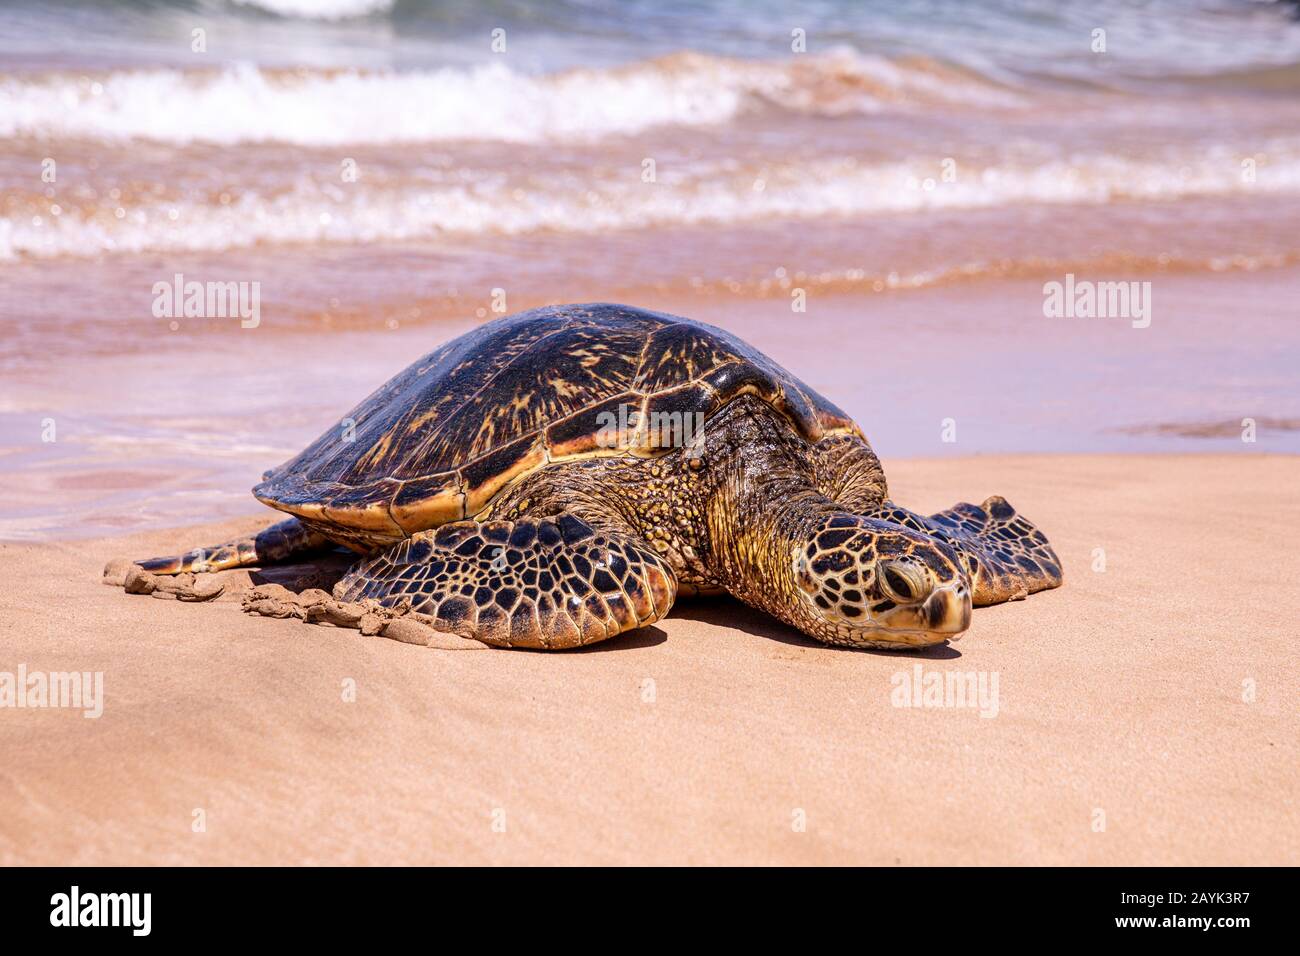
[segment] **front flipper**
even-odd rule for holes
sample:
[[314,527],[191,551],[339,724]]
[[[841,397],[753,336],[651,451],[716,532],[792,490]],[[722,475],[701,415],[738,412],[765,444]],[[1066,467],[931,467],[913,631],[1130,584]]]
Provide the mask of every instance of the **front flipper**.
[[1045,536],[1000,496],[987,498],[981,507],[964,502],[926,518],[887,502],[870,516],[934,535],[958,550],[966,560],[972,583],[972,603],[976,606],[985,606],[1023,598],[1032,593],[1061,586],[1062,578],[1060,562]]
[[434,618],[438,629],[499,646],[560,649],[590,644],[651,623],[666,615],[674,600],[677,584],[669,565],[646,543],[626,534],[598,530],[570,513],[550,518],[478,523],[463,521],[422,532],[361,563],[335,586],[334,595],[340,601],[378,600],[382,606],[395,606],[405,598],[411,600],[411,610]]
[[133,562],[146,571],[161,575],[173,575],[189,572],[214,572],[233,568],[264,564],[283,560],[293,555],[330,546],[330,542],[321,535],[309,529],[296,518],[290,518],[273,525],[254,535],[207,547],[195,549],[179,555],[138,560]]

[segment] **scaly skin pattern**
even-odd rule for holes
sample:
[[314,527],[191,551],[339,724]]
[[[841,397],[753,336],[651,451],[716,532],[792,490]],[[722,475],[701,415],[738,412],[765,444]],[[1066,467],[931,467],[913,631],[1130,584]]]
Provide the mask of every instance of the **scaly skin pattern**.
[[180,555],[152,558],[136,562],[143,570],[156,574],[170,575],[191,572],[213,572],[239,567],[282,560],[292,555],[331,546],[331,541],[296,518],[289,518],[265,529],[258,534],[203,548],[197,548]]
[[979,505],[961,503],[929,517],[922,517],[887,501],[870,513],[873,518],[906,527],[940,540],[962,554],[971,581],[973,605],[982,606],[1022,599],[1037,591],[1059,586],[1062,580],[1059,561],[1045,536],[1000,496],[992,496]]
[[[834,436],[810,445],[762,401],[743,396],[710,419],[697,445],[657,458],[600,458],[539,471],[497,499],[481,517],[506,518],[571,511],[595,525],[643,539],[669,563],[682,593],[724,591],[825,642],[852,646],[915,647],[955,637],[969,625],[972,591],[987,604],[1060,584],[1059,567],[1040,533],[1017,515],[993,544],[965,538],[975,528],[976,505],[963,505],[927,519],[889,503],[883,471],[868,444],[852,436]],[[1044,568],[1014,563],[1019,540],[1038,548]],[[997,583],[1014,582],[1014,589],[994,590]]]
[[[829,437],[811,446],[762,400],[746,395],[727,406],[701,429],[698,445],[676,449],[656,459],[625,456],[578,461],[538,471],[494,501],[478,520],[574,512],[593,524],[644,538],[672,567],[682,593],[732,591],[741,586],[738,568],[716,557],[719,544],[725,549],[735,529],[769,522],[774,514],[785,511],[783,496],[803,494],[819,489],[867,509],[886,499],[885,480],[877,458],[865,442],[848,436]],[[732,481],[746,475],[754,488],[729,510]],[[721,527],[710,528],[710,510],[721,518]]]
[[413,610],[431,617],[436,628],[498,646],[558,649],[582,646],[655,622],[668,612],[675,595],[674,575],[659,555],[623,534],[600,532],[574,515],[565,513],[555,518],[521,518],[513,521],[457,522],[418,534],[356,566],[333,590],[338,601],[360,601],[371,598],[386,604],[409,598]]
[[[960,632],[969,622],[969,605],[957,556],[935,546],[930,539],[890,526],[878,526],[836,501],[841,496],[864,508],[882,502],[886,491],[875,457],[864,441],[825,450],[799,442],[780,421],[756,408],[739,408],[715,435],[720,474],[705,507],[705,524],[711,543],[710,564],[721,585],[736,597],[827,643],[860,646],[912,646],[931,643]],[[889,561],[914,584],[916,593],[901,602],[883,590],[883,566]],[[941,599],[923,604],[937,591]],[[844,482],[857,473],[865,480]],[[837,453],[829,462],[825,451]]]

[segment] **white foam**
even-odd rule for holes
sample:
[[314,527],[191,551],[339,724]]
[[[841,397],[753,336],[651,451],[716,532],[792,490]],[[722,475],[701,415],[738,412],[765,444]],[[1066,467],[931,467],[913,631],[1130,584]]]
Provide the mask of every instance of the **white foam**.
[[239,5],[255,7],[286,17],[327,20],[341,20],[366,16],[391,9],[394,0],[232,0]]
[[851,159],[825,159],[746,172],[703,166],[664,176],[659,183],[641,183],[634,177],[595,179],[537,175],[527,186],[504,184],[494,177],[468,183],[450,180],[444,186],[366,181],[349,187],[307,180],[273,196],[250,192],[227,204],[152,202],[125,210],[121,219],[105,208],[88,215],[73,207],[54,215],[0,217],[0,259],[92,255],[108,252],[216,251],[266,244],[396,241],[452,235],[518,235],[538,232],[593,233],[660,226],[729,225],[777,219],[866,216],[877,213],[1042,204],[1101,204],[1123,200],[1162,201],[1204,196],[1300,194],[1300,141],[1268,144],[1269,160],[1254,183],[1242,180],[1234,151],[1224,148],[1189,157],[1171,156],[1158,161],[1102,155],[1032,167],[959,168],[955,182],[942,182],[931,165],[919,163],[866,165]]
[[969,80],[934,73],[934,66],[903,65],[843,52],[786,61],[742,61],[686,53],[606,70],[573,70],[545,76],[524,75],[499,62],[475,68],[401,72],[272,72],[248,64],[213,72],[156,69],[112,72],[100,77],[59,74],[41,77],[11,76],[0,78],[0,136],[233,144],[277,141],[309,146],[466,140],[537,142],[552,139],[593,139],[666,125],[709,126],[728,122],[747,106],[768,103],[803,112],[870,112],[916,99],[958,102],[1010,102],[1011,95]]

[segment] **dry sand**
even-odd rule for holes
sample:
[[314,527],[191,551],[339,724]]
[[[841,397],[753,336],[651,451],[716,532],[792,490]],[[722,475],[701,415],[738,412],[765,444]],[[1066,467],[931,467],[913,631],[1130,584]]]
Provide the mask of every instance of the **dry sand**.
[[[1295,864],[1300,861],[1297,631],[1300,458],[1242,455],[996,457],[886,463],[897,499],[924,511],[1001,492],[1050,535],[1067,568],[1065,588],[977,613],[960,643],[913,656],[825,648],[732,601],[682,602],[661,625],[576,654],[434,650],[337,629],[242,615],[235,600],[193,605],[126,595],[97,581],[107,559],[172,551],[261,526],[259,519],[103,541],[0,547],[0,670],[104,671],[105,707],[99,720],[71,710],[0,709],[0,863],[862,863]],[[996,717],[969,708],[911,709],[891,705],[891,677],[919,665],[928,672],[976,671],[999,681]],[[1096,548],[1105,549],[1105,572],[1092,571]],[[346,680],[355,680],[356,702],[343,701]]]

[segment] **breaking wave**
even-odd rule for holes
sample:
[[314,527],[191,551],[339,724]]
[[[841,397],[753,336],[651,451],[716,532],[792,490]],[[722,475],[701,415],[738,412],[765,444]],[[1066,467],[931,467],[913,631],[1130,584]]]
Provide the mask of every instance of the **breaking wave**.
[[341,20],[365,16],[391,10],[395,0],[230,0],[236,5],[257,8],[284,17],[327,20]]
[[808,114],[841,115],[928,104],[1014,105],[1017,96],[970,73],[923,58],[891,60],[843,51],[782,61],[749,61],[685,53],[608,69],[580,69],[545,75],[526,75],[499,63],[474,68],[397,72],[274,70],[244,64],[215,72],[162,69],[120,70],[97,75],[0,76],[0,136],[48,139],[152,140],[176,144],[274,142],[321,146],[473,140],[528,143],[557,139],[594,139],[668,125],[696,127],[725,124],[745,110],[768,105]]

